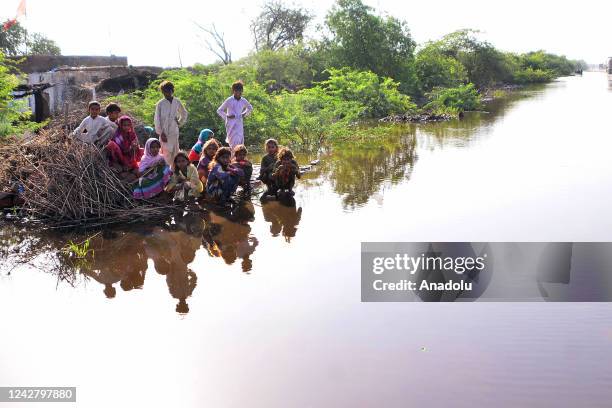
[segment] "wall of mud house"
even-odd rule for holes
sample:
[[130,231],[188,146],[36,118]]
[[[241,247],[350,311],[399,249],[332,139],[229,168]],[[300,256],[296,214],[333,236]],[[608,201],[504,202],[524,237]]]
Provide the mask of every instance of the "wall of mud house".
[[70,109],[76,106],[83,106],[89,101],[98,98],[94,87],[101,81],[113,77],[127,74],[127,67],[89,67],[85,68],[62,68],[46,72],[33,72],[28,75],[28,85],[49,84],[50,86],[38,95],[31,95],[28,100],[32,112],[42,113],[42,117],[55,116],[62,114],[66,108]]

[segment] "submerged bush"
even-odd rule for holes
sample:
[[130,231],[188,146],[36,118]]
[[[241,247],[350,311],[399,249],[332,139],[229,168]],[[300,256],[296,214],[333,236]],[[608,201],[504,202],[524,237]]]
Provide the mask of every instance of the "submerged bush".
[[474,110],[481,108],[481,100],[480,95],[473,84],[464,85],[454,88],[441,88],[433,90],[428,96],[430,101],[424,108],[435,112],[454,112]]
[[514,82],[518,84],[543,83],[549,82],[555,78],[555,75],[552,71],[539,69],[534,69],[528,66],[528,68],[517,70],[514,74]]

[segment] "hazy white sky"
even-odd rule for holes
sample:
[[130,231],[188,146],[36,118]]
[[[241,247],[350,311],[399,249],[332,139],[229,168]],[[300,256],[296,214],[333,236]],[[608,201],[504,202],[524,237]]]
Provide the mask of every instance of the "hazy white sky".
[[[235,59],[247,55],[253,46],[248,23],[256,14],[264,0],[202,1],[198,0],[146,1],[123,0],[84,1],[80,0],[26,0],[28,16],[24,23],[30,30],[44,33],[58,43],[65,55],[124,55],[132,65],[179,66],[179,51],[184,66],[197,62],[208,63],[215,61],[215,56],[206,49],[198,37],[200,33],[192,21],[205,25],[213,23],[226,34],[226,40]],[[612,53],[611,15],[612,1],[582,0],[578,1],[526,0],[501,1],[483,0],[365,0],[366,4],[373,6],[381,13],[386,13],[407,21],[415,39],[418,43],[439,37],[456,29],[471,28],[482,30],[488,40],[501,49],[512,51],[524,51],[542,49],[595,63],[605,61]],[[335,0],[298,0],[287,3],[301,5],[311,10],[320,23]],[[20,0],[0,0],[0,19],[13,18]]]

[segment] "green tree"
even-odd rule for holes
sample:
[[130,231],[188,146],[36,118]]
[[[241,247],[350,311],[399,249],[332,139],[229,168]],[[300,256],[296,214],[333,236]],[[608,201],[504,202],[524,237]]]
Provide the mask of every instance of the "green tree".
[[11,26],[8,30],[0,30],[0,52],[7,56],[19,56],[27,54],[34,55],[60,55],[61,51],[58,45],[52,40],[40,33],[29,33],[22,25],[17,22]]
[[505,55],[488,42],[479,40],[477,36],[478,31],[466,29],[454,32],[443,37],[436,45],[445,55],[455,58],[465,67],[469,82],[473,83],[479,88],[483,88],[502,83],[511,82],[513,76],[511,68]]
[[374,14],[374,9],[366,5],[360,0],[338,0],[326,17],[326,25],[332,35],[326,42],[330,50],[330,66],[337,67],[349,67],[361,70],[368,70],[384,77],[390,77],[400,82],[401,89],[405,92],[415,91],[416,77],[413,67],[413,63],[415,44],[406,23],[393,17],[384,17]]
[[451,56],[445,55],[440,48],[436,46],[436,43],[429,43],[417,53],[415,61],[415,69],[418,77],[421,92],[426,93],[437,87],[446,87],[450,88],[458,86],[468,81],[468,76],[465,68],[458,60]]
[[39,33],[34,33],[28,37],[28,54],[35,55],[61,55],[61,50],[55,41],[47,38]]
[[274,51],[267,49],[259,52],[254,55],[252,59],[256,72],[256,78],[257,82],[264,84],[269,91],[275,91],[283,89],[294,91],[311,86],[313,80],[314,74],[308,62],[308,52],[300,45],[295,46]]
[[0,51],[0,137],[19,134],[27,130],[33,131],[39,128],[41,125],[31,121],[31,113],[28,107],[26,99],[14,99],[12,93],[13,89],[20,83],[18,78],[14,73],[16,70],[14,64],[6,60],[4,54]]
[[[16,23],[6,30],[0,30],[0,51],[6,56],[10,57],[20,55],[23,53],[23,46],[25,45],[26,31],[19,23]],[[7,21],[3,24],[7,24],[10,22]]]

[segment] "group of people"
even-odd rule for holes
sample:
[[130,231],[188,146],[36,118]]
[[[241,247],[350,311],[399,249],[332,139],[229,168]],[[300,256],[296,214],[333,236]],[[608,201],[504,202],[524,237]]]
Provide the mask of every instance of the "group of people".
[[[240,186],[244,194],[250,196],[253,166],[248,157],[248,151],[244,144],[243,119],[253,111],[252,105],[242,96],[243,84],[239,81],[232,84],[232,95],[223,102],[217,112],[225,122],[227,147],[216,140],[213,130],[204,129],[200,132],[198,140],[189,153],[179,150],[179,128],[187,122],[188,113],[181,101],[174,96],[174,85],[169,81],[164,81],[159,85],[163,98],[155,105],[154,128],[144,127],[149,136],[144,148],[140,147],[132,119],[128,116],[122,115],[120,105],[111,102],[106,108],[106,117],[100,116],[101,106],[96,100],[88,104],[89,114],[73,132],[74,137],[86,143],[94,144],[102,149],[110,167],[121,180],[134,185],[133,195],[137,199],[150,199],[165,192],[173,195],[174,199],[180,201],[195,200],[203,197],[221,205],[226,205]],[[263,198],[276,197],[292,197],[296,178],[300,178],[300,169],[291,150],[280,146],[274,138],[265,141],[266,155],[262,158],[259,179],[268,187]]]

